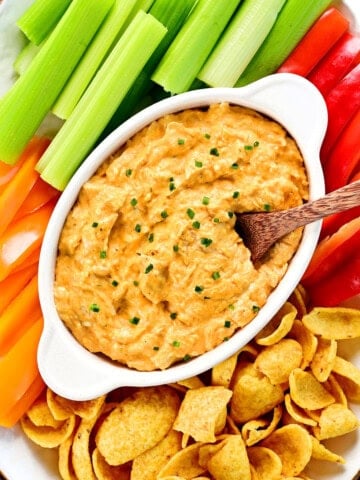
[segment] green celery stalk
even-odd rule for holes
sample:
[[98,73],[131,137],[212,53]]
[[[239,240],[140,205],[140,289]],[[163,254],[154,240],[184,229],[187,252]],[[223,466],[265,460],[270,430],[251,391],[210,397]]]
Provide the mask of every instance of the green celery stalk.
[[166,33],[166,28],[150,14],[139,11],[114,48],[94,78],[67,121],[63,125],[35,168],[41,172],[41,177],[56,188],[60,190],[64,189],[71,177],[89,152],[116,109],[125,96],[134,81]]
[[228,27],[203,67],[198,77],[202,81],[208,85],[214,87],[233,87],[270,31],[276,20],[277,16],[286,0],[245,0],[240,6],[235,16]]
[[0,159],[6,163],[14,164],[50,109],[108,11],[112,7],[113,0],[74,0],[62,18],[28,68],[1,100],[0,105]]
[[207,58],[236,9],[241,0],[199,0],[189,17],[172,43],[152,76],[152,80],[160,85],[166,90],[174,94],[182,92],[189,89]]
[[71,0],[35,0],[33,4],[27,9],[17,22],[17,25],[30,41],[36,45],[39,45],[48,35],[59,21],[71,2]]
[[317,18],[330,4],[332,0],[287,0],[277,19],[274,26],[249,64],[236,83],[236,86],[242,86],[274,72],[282,63],[294,48]]
[[101,64],[106,57],[125,22],[138,0],[116,0],[112,8],[92,42],[64,88],[52,109],[53,113],[61,119],[67,119],[73,110]]
[[40,51],[42,44],[36,45],[29,41],[25,46],[20,52],[15,61],[13,65],[15,71],[19,76],[24,74],[27,69],[38,52]]
[[148,12],[157,19],[169,30],[145,66],[127,94],[125,99],[119,106],[111,120],[102,134],[102,139],[139,109],[143,106],[143,97],[146,97],[149,92],[154,85],[151,79],[151,76],[157,65],[180,29],[195,4],[197,0],[183,0],[180,2],[177,0],[156,0]]

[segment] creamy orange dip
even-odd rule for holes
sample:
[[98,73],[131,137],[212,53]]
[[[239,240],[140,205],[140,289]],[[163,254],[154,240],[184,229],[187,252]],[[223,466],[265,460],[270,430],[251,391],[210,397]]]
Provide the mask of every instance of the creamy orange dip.
[[226,104],[216,104],[207,109],[189,110],[161,118],[131,138],[119,152],[107,161],[83,187],[75,204],[67,219],[61,236],[56,268],[55,299],[59,315],[80,343],[93,352],[101,352],[112,359],[139,370],[165,369],[175,362],[192,358],[206,352],[232,336],[234,332],[252,320],[283,276],[300,240],[301,230],[295,231],[276,244],[259,264],[252,264],[248,250],[234,229],[236,212],[286,209],[301,204],[308,196],[308,185],[302,157],[295,143],[280,125],[251,110]]

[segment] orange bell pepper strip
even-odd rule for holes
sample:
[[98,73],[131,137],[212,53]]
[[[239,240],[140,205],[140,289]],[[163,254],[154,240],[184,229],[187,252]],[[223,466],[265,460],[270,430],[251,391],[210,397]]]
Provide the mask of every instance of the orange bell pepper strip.
[[33,253],[39,249],[50,217],[56,202],[52,200],[33,213],[26,216],[14,222],[9,226],[4,234],[0,238],[0,281],[2,281],[18,267]]
[[332,47],[349,28],[349,21],[340,11],[333,7],[331,7],[324,12],[315,22],[284,62],[278,70],[278,72],[287,72],[307,76],[311,71]]
[[31,280],[13,300],[4,311],[0,317],[0,356],[5,355],[10,350],[29,327],[38,319],[41,314],[41,311],[38,294],[38,277],[36,274]]
[[34,137],[29,143],[22,155],[25,159],[21,167],[15,175],[6,186],[0,195],[0,235],[2,235],[15,216],[16,213],[34,185],[39,176],[39,173],[35,171],[35,166],[49,144],[51,140],[41,137]]
[[9,276],[4,280],[0,284],[0,315],[10,303],[21,291],[37,273],[38,266],[35,262],[34,264],[22,270]]
[[0,426],[4,427],[9,428],[13,427],[28,410],[31,406],[44,390],[46,386],[40,374],[37,374],[33,382],[25,393],[11,409],[10,411],[5,414],[0,413]]
[[336,276],[336,270],[356,253],[360,248],[360,216],[347,223],[332,235],[323,239],[318,245],[307,269],[303,276],[302,281],[303,285],[307,288],[318,283],[324,278],[330,276]]
[[0,424],[6,426],[10,423],[6,417],[8,413],[14,418],[11,412],[17,403],[21,400],[38,376],[39,374],[37,363],[37,349],[43,326],[43,320],[40,316],[33,324],[21,337],[6,355],[0,357],[0,380],[1,384],[0,407],[1,417]]
[[40,208],[44,205],[49,201],[60,196],[60,192],[49,184],[47,183],[39,177],[31,190],[14,217],[15,221],[20,218],[24,216],[34,212]]

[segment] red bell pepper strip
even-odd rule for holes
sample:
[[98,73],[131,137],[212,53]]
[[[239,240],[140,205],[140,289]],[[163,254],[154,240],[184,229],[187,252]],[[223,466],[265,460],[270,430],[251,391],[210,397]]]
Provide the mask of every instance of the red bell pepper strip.
[[353,35],[347,31],[310,73],[307,77],[309,81],[313,83],[319,90],[325,97],[345,75],[359,63],[360,59],[360,37]]
[[321,150],[321,160],[325,165],[329,154],[340,134],[343,130],[348,121],[352,118],[360,107],[360,64],[359,64],[349,72],[329,93],[325,98],[329,117],[328,126]]
[[39,173],[35,171],[35,166],[51,141],[48,138],[34,137],[29,143],[22,155],[25,159],[25,160],[21,167],[12,179],[7,184],[0,195],[0,235],[2,235],[13,219],[22,204],[34,185],[39,176]]
[[287,72],[307,76],[311,71],[331,48],[349,28],[349,22],[345,16],[338,10],[334,7],[330,7],[318,18],[302,39],[283,63],[278,70],[278,72]]
[[341,265],[329,275],[323,278],[317,283],[312,285],[307,289],[310,299],[310,303],[315,306],[331,307],[336,306],[360,293],[360,244],[358,243],[357,249],[354,250],[352,255]]
[[[332,149],[324,165],[324,175],[326,183],[326,188],[328,192],[341,187],[347,184],[360,159],[360,108],[348,123]],[[360,90],[360,82],[358,87]]]
[[57,190],[49,184],[43,181],[41,177],[39,177],[28,195],[22,204],[20,208],[15,216],[14,221],[37,210],[47,203],[49,201],[54,198],[58,198],[61,192]]
[[39,249],[51,214],[56,202],[52,200],[33,213],[26,216],[11,224],[0,238],[0,281],[4,280],[7,276],[22,264],[31,254]]
[[332,236],[324,238],[318,245],[307,269],[302,278],[302,282],[306,289],[313,286],[327,278],[336,275],[337,270],[357,253],[360,249],[360,216],[344,225],[336,232]]

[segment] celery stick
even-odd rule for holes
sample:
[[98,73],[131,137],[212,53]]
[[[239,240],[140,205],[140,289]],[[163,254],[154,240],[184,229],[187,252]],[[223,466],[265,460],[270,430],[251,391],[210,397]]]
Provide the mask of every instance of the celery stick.
[[107,55],[122,26],[135,5],[137,0],[116,0],[112,8],[92,42],[64,88],[52,109],[54,114],[63,119],[67,119],[73,110],[95,74],[104,59]]
[[281,11],[275,24],[263,43],[236,83],[236,86],[242,86],[274,72],[281,64],[293,49],[320,14],[329,6],[332,0],[288,0]]
[[56,25],[66,10],[71,2],[71,0],[36,0],[24,13],[17,22],[17,25],[30,41],[36,45],[39,45],[46,37]]
[[186,22],[172,43],[152,76],[152,80],[162,86],[173,94],[179,93],[189,89],[207,58],[230,19],[241,0],[199,0]]
[[245,0],[240,6],[235,16],[203,67],[198,78],[210,86],[215,87],[223,86],[228,87],[234,86],[239,77],[244,70],[270,31],[276,20],[278,14],[286,0],[259,0],[255,2],[252,0]]
[[125,99],[120,105],[102,135],[103,138],[139,109],[142,104],[142,98],[146,96],[154,85],[151,79],[151,75],[162,57],[180,29],[195,4],[197,0],[183,0],[180,2],[177,0],[156,0],[148,12],[159,20],[168,30],[166,35],[143,69],[127,94]]
[[106,14],[113,4],[113,0],[73,0],[67,11],[28,68],[1,100],[0,105],[0,157],[2,161],[12,164],[16,162],[19,156],[35,132],[50,109]]
[[71,177],[94,145],[101,132],[126,94],[132,84],[166,33],[166,28],[150,14],[139,11],[114,48],[96,75],[69,118],[64,124],[39,162],[36,167],[44,180],[60,190],[64,189]]
[[31,42],[29,42],[20,52],[15,61],[13,65],[15,72],[19,75],[23,75],[27,69],[38,52],[40,51],[42,44],[36,45]]

